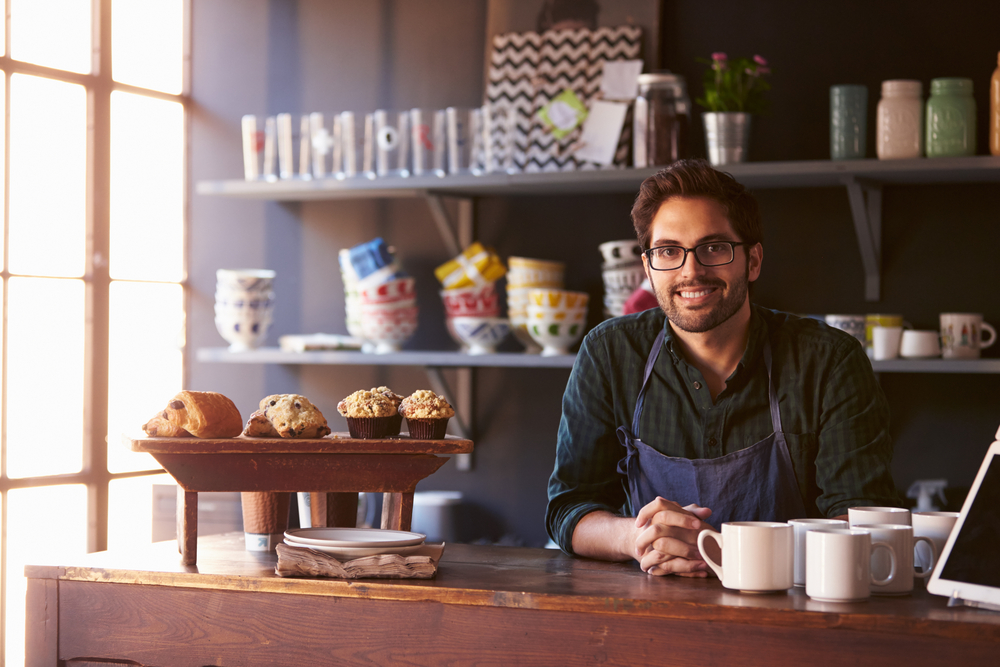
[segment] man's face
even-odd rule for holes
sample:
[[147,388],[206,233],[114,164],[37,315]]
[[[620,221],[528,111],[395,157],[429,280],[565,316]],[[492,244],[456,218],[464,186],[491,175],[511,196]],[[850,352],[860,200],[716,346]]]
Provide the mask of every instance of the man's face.
[[[668,271],[653,271],[648,264],[648,257],[643,255],[642,260],[660,306],[674,327],[688,332],[699,333],[710,331],[727,321],[748,303],[748,284],[758,278],[762,259],[762,247],[758,244],[745,251],[745,246],[735,246],[733,263],[712,267],[704,267],[696,259],[693,252],[688,253],[683,267]],[[650,247],[673,245],[689,248],[711,241],[740,241],[720,204],[710,199],[674,197],[664,202],[654,217],[650,229]]]

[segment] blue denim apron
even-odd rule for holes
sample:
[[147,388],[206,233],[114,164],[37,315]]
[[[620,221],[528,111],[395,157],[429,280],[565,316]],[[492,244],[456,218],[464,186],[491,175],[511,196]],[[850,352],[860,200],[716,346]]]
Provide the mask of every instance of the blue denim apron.
[[721,457],[712,459],[689,459],[666,456],[640,441],[637,437],[646,392],[653,367],[663,344],[665,330],[661,330],[648,357],[631,427],[621,426],[617,429],[618,438],[626,449],[626,456],[618,463],[618,472],[627,476],[631,511],[633,516],[644,506],[659,496],[684,506],[695,504],[712,509],[713,513],[707,522],[718,530],[722,523],[736,521],[784,521],[807,516],[799,490],[782,428],[775,388],[771,376],[771,349],[766,337],[763,352],[769,379],[769,403],[774,432],[754,445]]

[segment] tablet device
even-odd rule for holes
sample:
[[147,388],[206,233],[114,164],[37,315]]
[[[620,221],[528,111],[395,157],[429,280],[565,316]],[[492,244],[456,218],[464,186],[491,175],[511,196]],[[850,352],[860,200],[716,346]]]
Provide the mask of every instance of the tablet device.
[[952,598],[952,604],[962,604],[1000,610],[1000,430],[996,441],[991,445],[982,463],[953,529],[945,545],[927,585],[928,592]]

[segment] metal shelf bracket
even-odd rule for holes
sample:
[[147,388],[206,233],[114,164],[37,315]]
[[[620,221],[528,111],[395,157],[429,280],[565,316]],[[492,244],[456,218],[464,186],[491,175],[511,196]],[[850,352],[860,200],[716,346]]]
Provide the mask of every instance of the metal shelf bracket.
[[[452,391],[445,379],[440,367],[426,366],[425,370],[433,391],[440,396],[453,397],[455,411],[454,424],[458,436],[465,439],[475,440],[475,423],[473,391],[474,383],[474,373],[472,368],[457,368],[457,375],[456,392]],[[472,453],[455,455],[457,469],[461,471],[470,471],[472,467]]]
[[850,207],[865,273],[865,299],[870,302],[878,301],[880,297],[881,259],[882,184],[850,176],[843,179],[842,183],[846,186]]

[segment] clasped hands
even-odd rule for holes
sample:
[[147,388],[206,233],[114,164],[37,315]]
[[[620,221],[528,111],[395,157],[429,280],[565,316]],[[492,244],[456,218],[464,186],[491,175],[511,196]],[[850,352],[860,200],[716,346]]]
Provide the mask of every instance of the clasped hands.
[[[657,576],[672,574],[691,577],[707,577],[711,571],[699,553],[697,545],[698,534],[705,530],[716,530],[705,521],[712,513],[711,509],[692,504],[684,507],[675,502],[658,497],[641,509],[635,518],[634,531],[635,557],[644,572]],[[721,561],[721,556],[714,541],[708,540],[705,544],[710,556],[717,561]]]

